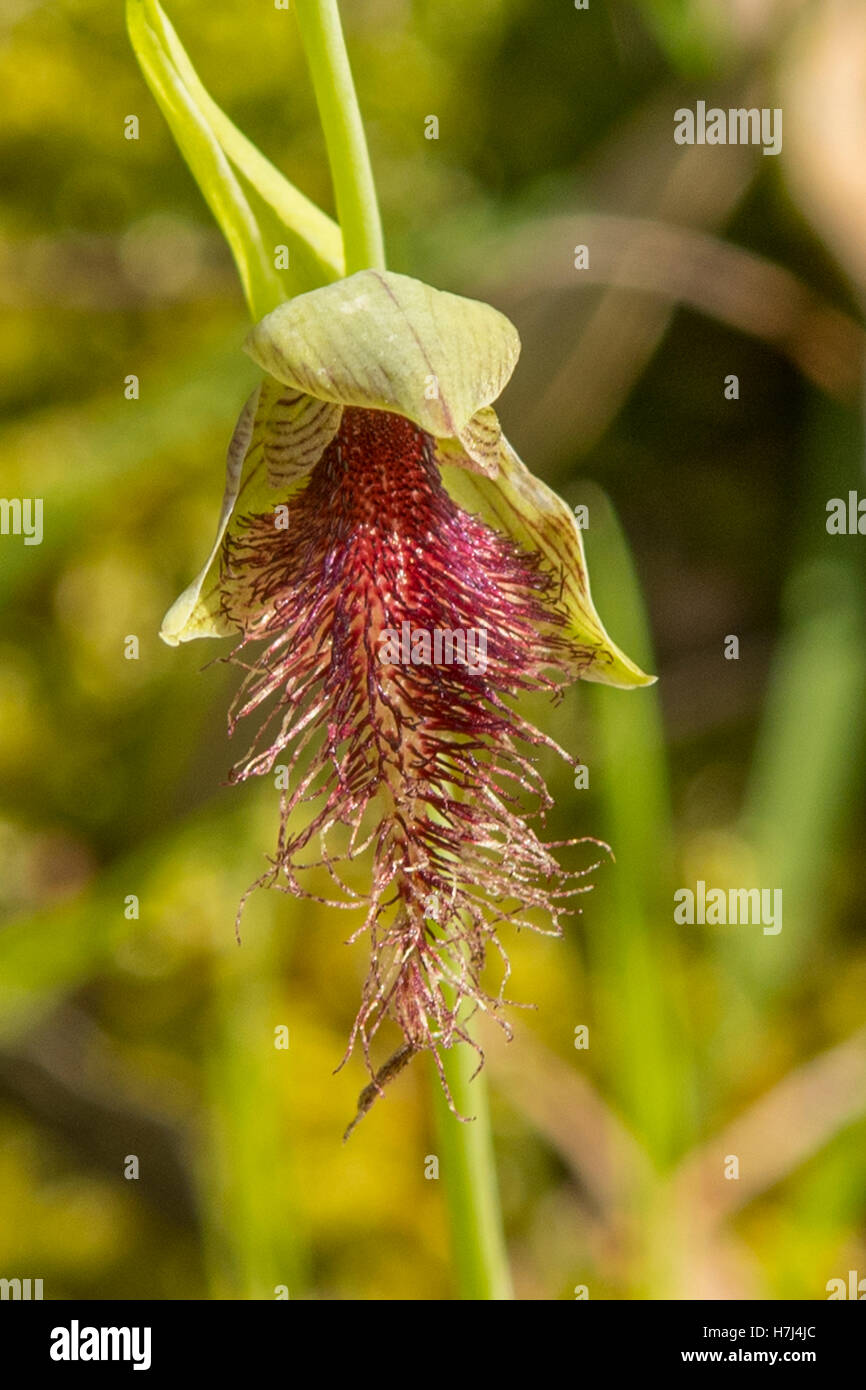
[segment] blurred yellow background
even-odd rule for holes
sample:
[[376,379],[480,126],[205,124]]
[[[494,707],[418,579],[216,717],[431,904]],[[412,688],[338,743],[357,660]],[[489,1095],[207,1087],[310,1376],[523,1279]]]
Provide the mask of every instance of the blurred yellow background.
[[[501,405],[505,429],[528,464],[591,515],[586,539],[597,605],[615,640],[661,680],[651,692],[574,689],[558,707],[531,700],[526,711],[590,769],[585,791],[551,758],[554,836],[599,835],[615,850],[563,939],[506,938],[512,969],[514,1041],[484,1034],[505,1220],[517,1293],[522,1299],[702,1297],[825,1298],[828,1280],[866,1271],[866,954],[863,881],[865,612],[863,538],[826,534],[826,501],[863,490],[861,293],[866,282],[866,10],[852,0],[611,0],[578,12],[569,0],[351,0],[343,16],[379,187],[392,268],[494,303],[518,324],[524,355]],[[118,4],[104,0],[7,0],[0,22],[1,495],[45,499],[42,545],[0,536],[0,1277],[42,1277],[47,1298],[273,1298],[453,1298],[444,1198],[424,1166],[435,1145],[425,1058],[402,1075],[344,1148],[340,1136],[366,1078],[358,1057],[336,1075],[365,974],[365,943],[346,947],[347,917],[270,892],[250,901],[240,949],[232,935],[236,904],[275,842],[277,806],[270,782],[229,789],[225,712],[236,677],[197,644],[171,651],[156,639],[161,616],[207,554],[222,488],[224,450],[256,371],[240,351],[246,315],[230,258],[137,69]],[[306,194],[332,209],[325,155],[292,14],[272,7],[174,0],[167,9],[212,96]],[[784,148],[676,146],[672,113],[697,102],[784,109]],[[714,887],[783,887],[784,930],[674,924],[673,891],[702,879]],[[739,636],[739,660],[724,659],[727,636]],[[727,375],[739,377],[739,400],[724,398]],[[128,115],[139,116],[139,139],[123,138]]]

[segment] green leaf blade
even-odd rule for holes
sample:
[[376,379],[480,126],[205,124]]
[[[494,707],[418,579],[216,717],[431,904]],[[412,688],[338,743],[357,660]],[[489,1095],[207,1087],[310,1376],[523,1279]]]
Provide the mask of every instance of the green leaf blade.
[[[292,295],[339,278],[343,272],[342,241],[339,227],[283,177],[216,105],[201,83],[173,27],[156,0],[127,0],[126,12],[130,40],[146,80],[201,191],[232,251],[252,318],[260,318]],[[277,270],[275,255],[277,246],[286,244],[289,268]]]

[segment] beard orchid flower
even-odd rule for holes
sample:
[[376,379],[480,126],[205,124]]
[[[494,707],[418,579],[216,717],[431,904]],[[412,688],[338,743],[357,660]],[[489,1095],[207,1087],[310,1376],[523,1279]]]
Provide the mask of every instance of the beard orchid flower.
[[[232,659],[244,672],[229,720],[230,732],[249,728],[247,751],[231,775],[237,781],[285,768],[277,848],[257,886],[271,885],[357,911],[370,948],[369,970],[349,1047],[360,1041],[373,1079],[359,1101],[362,1114],[393,1074],[418,1051],[431,1050],[441,1068],[441,1050],[469,1037],[465,1020],[474,1005],[499,1014],[504,999],[484,985],[485,962],[504,922],[559,931],[580,877],[564,872],[521,806],[529,798],[542,815],[551,801],[533,760],[533,749],[556,746],[513,709],[522,691],[557,691],[576,678],[634,688],[652,681],[611,642],[592,604],[580,530],[567,504],[528,471],[506,441],[492,406],[514,370],[519,351],[517,331],[497,310],[394,273],[369,269],[284,302],[253,328],[244,345],[265,376],[244,408],[228,450],[226,489],[216,539],[203,571],[166,614],[161,635],[171,645],[203,637],[236,637]],[[370,1042],[386,1016],[402,1030],[402,1046],[377,1073],[370,1061]],[[323,900],[322,875],[334,886]]]

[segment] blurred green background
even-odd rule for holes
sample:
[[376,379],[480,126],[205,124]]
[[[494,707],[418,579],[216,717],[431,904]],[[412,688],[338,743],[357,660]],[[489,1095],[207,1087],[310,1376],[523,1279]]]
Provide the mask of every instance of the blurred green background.
[[[863,883],[865,608],[863,538],[826,535],[826,501],[866,485],[863,477],[861,296],[866,280],[866,11],[858,0],[592,0],[586,12],[565,0],[351,0],[343,14],[382,201],[392,268],[497,304],[518,324],[524,355],[500,407],[507,433],[531,467],[591,513],[587,541],[596,602],[616,641],[661,678],[650,693],[583,687],[527,711],[591,770],[585,791],[551,760],[555,834],[607,837],[615,852],[563,939],[513,938],[511,996],[539,1007],[513,1013],[514,1042],[485,1035],[506,1230],[519,1298],[698,1298],[824,1298],[827,1280],[866,1270],[866,954]],[[238,349],[247,321],[232,264],[131,56],[119,2],[6,0],[0,22],[1,495],[45,498],[44,543],[0,537],[0,900],[0,1277],[43,1277],[46,1297],[271,1298],[453,1298],[443,1185],[423,1176],[436,1144],[424,1061],[408,1069],[344,1148],[339,1139],[366,1076],[357,1057],[334,1077],[358,1003],[366,947],[346,947],[347,917],[264,892],[249,904],[241,949],[232,936],[236,904],[276,839],[276,795],[270,782],[229,790],[225,711],[235,678],[201,643],[171,651],[156,638],[160,617],[208,552],[222,486],[224,449],[256,371]],[[167,9],[212,96],[306,193],[331,210],[326,160],[292,14],[269,6],[174,0]],[[673,111],[697,102],[784,108],[784,151],[674,145]],[[672,892],[701,878],[712,886],[783,887],[784,928],[674,926]],[[123,139],[126,115],[139,115],[140,139]],[[124,399],[124,377],[136,374],[141,399]],[[727,635],[739,636],[739,661],[724,660]],[[573,268],[577,244],[589,246],[589,269]],[[739,376],[739,401],[724,398],[727,375]],[[139,1180],[123,1177],[127,1155],[139,1156]],[[139,660],[123,658],[128,635],[139,637]]]

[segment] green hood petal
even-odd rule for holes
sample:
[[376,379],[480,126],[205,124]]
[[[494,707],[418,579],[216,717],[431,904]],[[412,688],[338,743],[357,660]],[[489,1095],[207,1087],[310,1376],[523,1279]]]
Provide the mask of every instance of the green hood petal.
[[225,492],[216,537],[203,570],[166,613],[160,635],[170,646],[201,637],[223,637],[236,631],[220,609],[220,553],[223,541],[247,514],[263,514],[288,501],[338,432],[343,406],[386,410],[406,416],[435,438],[443,479],[456,500],[531,550],[540,551],[562,582],[562,600],[569,617],[568,636],[593,656],[590,665],[576,665],[574,675],[628,689],[653,683],[610,639],[592,603],[581,532],[568,505],[526,468],[503,436],[492,403],[508,381],[520,351],[517,332],[505,317],[487,305],[436,290],[409,277],[371,269],[297,297],[268,314],[250,333],[244,347],[268,375],[243,409],[228,450]]
[[401,414],[437,438],[458,438],[475,416],[499,396],[514,368],[520,348],[517,331],[505,316],[486,304],[440,291],[410,277],[377,270],[366,270],[290,300],[266,316],[249,334],[244,347],[263,370],[296,390],[336,404],[386,410]]
[[465,461],[454,457],[449,445],[439,450],[443,481],[455,500],[466,510],[479,513],[491,524],[510,535],[528,550],[540,551],[562,581],[561,601],[569,617],[568,635],[575,643],[594,652],[591,664],[574,672],[584,679],[627,689],[653,684],[656,678],[645,674],[610,640],[592,601],[581,532],[570,508],[558,495],[527,469],[504,437],[500,436],[497,477],[467,470]]
[[343,408],[289,389],[267,377],[244,405],[227,452],[225,491],[215,539],[204,568],[166,613],[159,636],[171,646],[199,638],[228,636],[237,630],[220,611],[220,552],[225,535],[236,527],[241,515],[262,514],[289,500],[338,431]]

